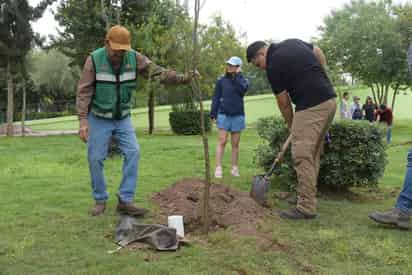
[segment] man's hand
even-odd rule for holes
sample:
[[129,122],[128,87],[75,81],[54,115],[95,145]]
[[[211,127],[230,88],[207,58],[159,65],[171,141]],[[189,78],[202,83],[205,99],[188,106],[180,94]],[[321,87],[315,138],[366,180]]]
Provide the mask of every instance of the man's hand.
[[89,135],[88,128],[88,121],[83,119],[83,120],[80,121],[79,136],[82,141],[86,143],[87,143]]
[[194,79],[200,79],[201,77],[200,73],[196,70],[194,71],[190,71],[186,73],[185,74],[185,83],[189,83]]
[[293,118],[293,110],[292,106],[288,92],[285,90],[280,93],[276,95],[276,97],[279,109],[288,126],[289,131],[291,131],[292,124]]

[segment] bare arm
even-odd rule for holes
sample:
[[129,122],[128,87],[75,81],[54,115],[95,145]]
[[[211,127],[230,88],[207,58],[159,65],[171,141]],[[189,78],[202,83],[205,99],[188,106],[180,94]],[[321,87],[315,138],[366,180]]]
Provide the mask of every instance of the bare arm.
[[291,129],[293,118],[293,111],[291,102],[288,94],[286,90],[285,90],[280,93],[276,95],[277,102],[282,115],[285,120],[287,124],[289,129]]
[[313,51],[316,57],[322,66],[324,67],[328,64],[326,62],[326,58],[323,52],[319,47],[315,46],[314,45]]

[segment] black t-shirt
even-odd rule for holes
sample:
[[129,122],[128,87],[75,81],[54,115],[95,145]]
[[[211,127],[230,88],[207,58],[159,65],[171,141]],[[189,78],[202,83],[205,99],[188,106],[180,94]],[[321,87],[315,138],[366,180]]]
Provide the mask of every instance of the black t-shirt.
[[377,108],[377,106],[376,105],[372,103],[373,104],[364,104],[363,107],[362,107],[365,112],[365,119],[371,122],[375,120],[375,111]]
[[267,76],[274,93],[278,94],[285,90],[289,93],[291,100],[296,105],[296,111],[300,111],[317,105],[332,98],[336,97],[333,87],[326,73],[313,52],[313,45],[307,43],[297,39],[291,39],[278,43],[271,44],[268,49],[267,56]]

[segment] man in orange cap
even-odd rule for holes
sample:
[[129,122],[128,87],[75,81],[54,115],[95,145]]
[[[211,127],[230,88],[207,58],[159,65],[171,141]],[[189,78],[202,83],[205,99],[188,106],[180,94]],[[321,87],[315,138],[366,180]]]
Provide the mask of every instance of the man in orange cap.
[[133,126],[130,117],[131,97],[136,88],[137,75],[158,80],[164,84],[188,84],[195,77],[199,76],[197,72],[193,73],[179,74],[174,71],[166,69],[156,65],[145,56],[131,49],[131,39],[129,31],[124,26],[114,26],[106,33],[105,46],[92,52],[85,62],[83,73],[78,85],[77,98],[77,106],[80,123],[79,135],[81,140],[88,143],[88,157],[92,188],[92,193],[96,203],[90,211],[90,215],[97,216],[103,214],[106,208],[106,202],[108,198],[105,179],[103,173],[103,163],[107,155],[108,144],[112,134],[117,140],[124,157],[123,168],[123,175],[119,189],[117,211],[122,214],[126,214],[134,216],[143,216],[148,210],[136,206],[133,202],[137,183],[139,154],[139,147]]

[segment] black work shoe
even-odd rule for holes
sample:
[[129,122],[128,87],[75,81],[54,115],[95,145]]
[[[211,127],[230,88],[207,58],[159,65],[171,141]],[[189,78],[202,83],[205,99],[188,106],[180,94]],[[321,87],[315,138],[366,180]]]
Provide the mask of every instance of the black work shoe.
[[96,202],[95,206],[89,210],[89,214],[92,216],[99,216],[103,214],[106,208],[106,206],[105,202]]
[[137,207],[136,205],[132,203],[122,202],[119,195],[117,195],[118,197],[118,202],[117,209],[116,209],[119,214],[123,215],[127,215],[135,217],[142,217],[149,211],[146,209]]
[[369,213],[369,218],[378,223],[383,224],[394,225],[402,229],[410,229],[411,225],[410,224],[410,215],[401,211],[396,208],[394,208],[390,210],[385,212],[374,212],[370,214]]
[[296,208],[292,208],[290,209],[281,211],[280,213],[280,217],[286,219],[298,220],[299,219],[313,219],[318,215],[314,214],[310,214],[304,213]]

